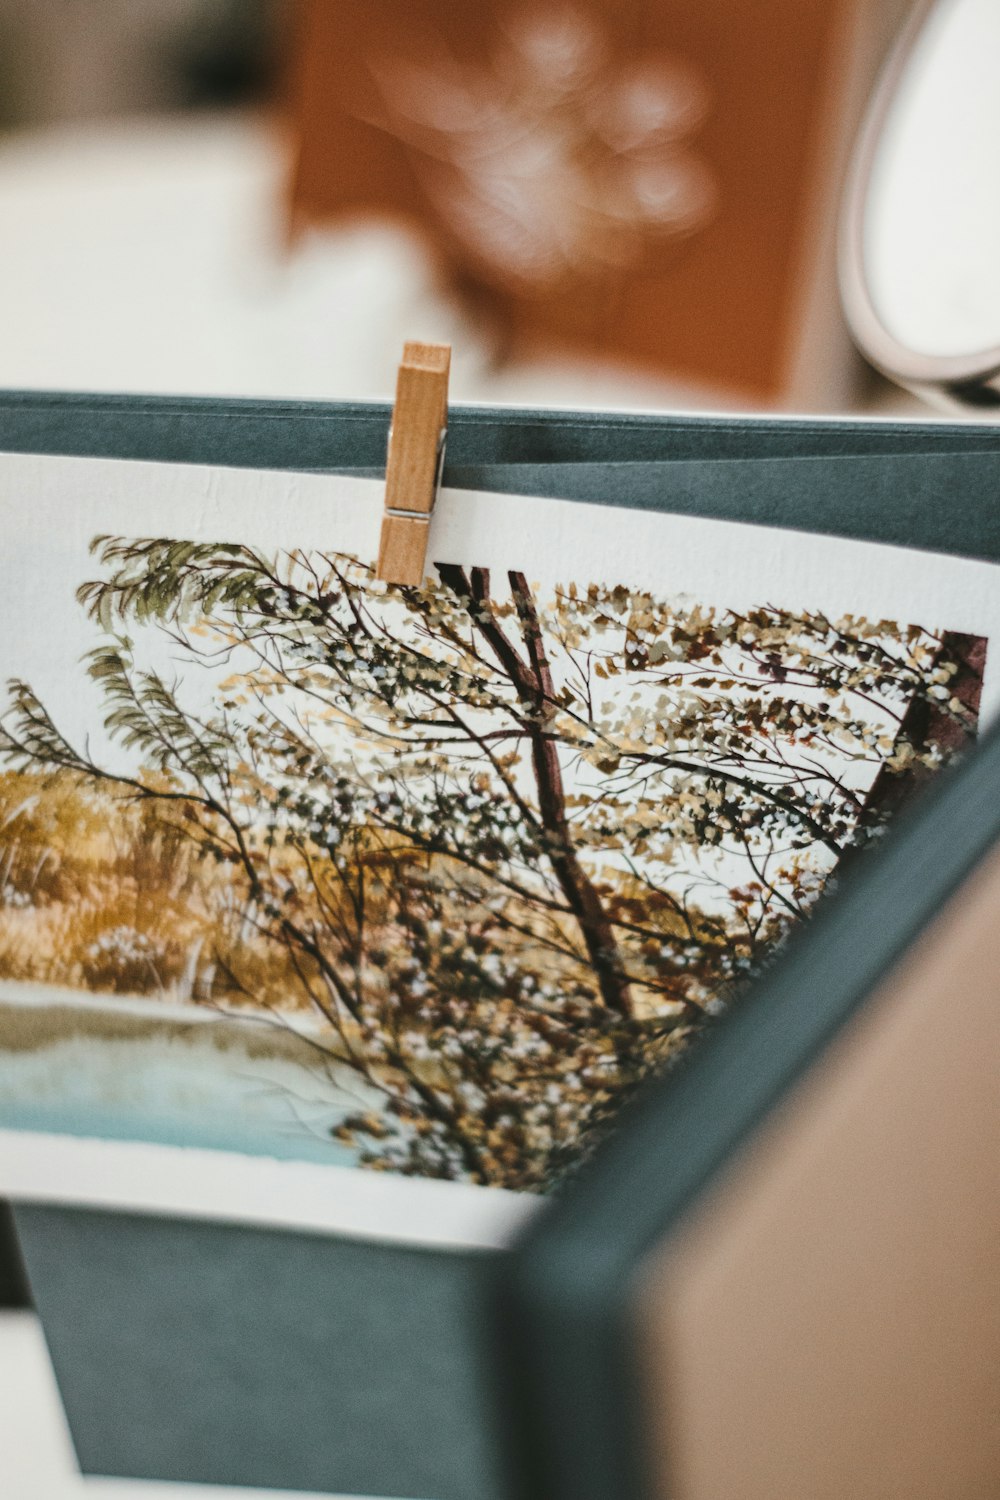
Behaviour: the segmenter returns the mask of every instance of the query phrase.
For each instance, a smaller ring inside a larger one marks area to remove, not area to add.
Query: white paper
[[[256,1073],[257,1090],[245,1087],[253,1052],[224,1081],[193,1046],[184,1083],[193,1117],[202,1105],[244,1110],[247,1139],[240,1150],[239,1127],[225,1150],[169,1141],[87,1138],[28,1124],[31,1101],[79,1085],[81,1119],[93,1118],[88,1082],[105,1066],[99,1087],[125,1123],[92,1133],[128,1136],[129,1110],[156,1106],[157,1071],[135,1070],[130,1028],[146,1011],[161,1027],[144,1056],[176,1056],[176,1036],[205,1037],[227,1020],[216,1009],[90,994],[0,977],[0,1127],[15,1117],[19,1128],[0,1129],[0,1193],[13,1199],[67,1202],[274,1224],[426,1245],[480,1247],[503,1243],[538,1206],[538,1197],[501,1188],[375,1172],[326,1158],[328,1098],[298,1093],[291,1077],[298,1057],[272,1059]],[[104,636],[74,597],[79,584],[99,571],[88,547],[97,534],[245,543],[266,551],[313,550],[374,557],[381,519],[382,484],[340,477],[103,460],[0,456],[0,506],[5,544],[0,609],[0,676],[25,679],[43,702],[57,706],[60,732],[95,758],[124,766],[129,756],[102,727],[101,687],[79,665]],[[1000,641],[1000,593],[993,565],[835,538],[558,500],[444,491],[434,517],[428,561],[524,572],[541,589],[573,581],[611,583],[739,612],[759,605],[924,625]],[[47,1025],[77,1008],[100,1033],[12,1052],[4,1045],[4,1017],[29,1031],[32,1014]],[[288,1145],[275,1157],[253,1141],[254,1110],[273,1126],[268,1089],[290,1101]],[[1000,650],[986,654],[981,722],[995,715],[1000,689]],[[169,672],[171,647],[161,641],[156,666]],[[311,1023],[299,1016],[294,1025],[308,1049]]]

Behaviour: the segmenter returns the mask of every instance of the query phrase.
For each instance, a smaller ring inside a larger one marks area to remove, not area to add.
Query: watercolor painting
[[[917,620],[712,601],[567,569],[560,582],[534,583],[534,572],[438,563],[421,589],[388,588],[352,553],[119,534],[97,537],[76,588],[96,644],[61,638],[47,645],[64,663],[63,689],[39,688],[10,638],[3,649],[0,756],[0,1000],[0,1051],[31,1053],[34,1012],[16,997],[41,997],[69,1035],[117,1044],[137,1029],[165,1027],[178,1015],[213,1039],[194,1089],[215,1089],[212,1060],[253,1022],[246,1062],[261,1090],[277,1089],[312,1152],[366,1169],[535,1192],[553,1186],[585,1157],[642,1079],[685,1054],[811,911],[836,869],[879,838],[898,809],[977,733],[988,639]],[[100,734],[81,733],[69,706],[82,693],[100,706]],[[121,1069],[121,1088],[155,1093],[156,1081]]]

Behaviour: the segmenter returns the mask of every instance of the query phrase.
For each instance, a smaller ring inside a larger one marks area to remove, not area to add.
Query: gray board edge
[[[328,402],[0,390],[0,450],[298,470],[379,470],[384,463],[390,408],[386,402]],[[899,452],[992,451],[1000,450],[1000,427],[954,422],[556,410],[454,404],[449,413],[448,463],[454,465],[636,462]]]

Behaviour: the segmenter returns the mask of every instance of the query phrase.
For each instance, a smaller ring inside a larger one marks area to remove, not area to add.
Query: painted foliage
[[[760,607],[740,612],[586,580],[542,591],[524,575],[441,564],[423,589],[390,589],[348,555],[266,553],[250,547],[104,537],[95,542],[97,576],[79,594],[105,638],[83,667],[101,687],[114,755],[63,737],[58,701],[41,701],[28,682],[12,681],[0,750],[0,977],[102,993],[165,996],[316,1019],[315,1056],[357,1076],[364,1104],[342,1116],[333,1131],[369,1167],[536,1191],[574,1166],[644,1074],[680,1055],[811,907],[840,860],[877,837],[899,804],[976,732],[986,640],[888,621]]]

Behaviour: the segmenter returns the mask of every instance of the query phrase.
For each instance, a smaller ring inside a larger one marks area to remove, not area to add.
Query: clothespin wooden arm
[[[393,584],[418,585],[423,581],[430,522],[440,482],[447,422],[448,382],[451,350],[449,345],[406,343],[399,369],[387,458],[385,500],[376,576]]]

